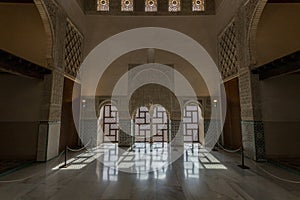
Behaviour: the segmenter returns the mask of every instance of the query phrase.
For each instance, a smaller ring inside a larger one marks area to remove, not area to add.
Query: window
[[[118,112],[116,107],[109,104],[110,105],[106,105],[101,109],[103,121],[103,127],[102,125],[103,131],[103,142],[112,142],[110,143],[118,142],[118,138],[119,126]],[[101,124],[101,121],[100,122]]]
[[[137,111],[135,117],[135,142],[150,142],[150,134],[151,130],[150,123],[150,115],[149,111],[147,107],[140,107]]]
[[[206,0],[193,0],[192,5],[192,11],[204,11],[205,9],[205,2],[204,1]]]
[[[199,142],[199,123],[200,117],[199,112],[200,108],[196,105],[189,105],[184,108],[183,126],[184,138],[184,142]]]
[[[140,107],[137,111],[135,115],[134,123],[135,125],[135,142],[169,142],[169,122],[167,112],[165,108],[159,105],[154,105],[156,106],[151,106],[150,111],[149,111],[147,107]]]
[[[109,0],[97,0],[97,11],[109,11]]]
[[[179,12],[181,9],[181,1],[179,0],[169,0],[169,12]]]
[[[153,142],[169,142],[169,134],[168,118],[167,113],[164,107],[158,105],[153,108],[152,121],[152,126]]]
[[[157,0],[145,0],[145,11],[148,12],[157,12]]]
[[[133,0],[121,0],[121,11],[133,11]]]

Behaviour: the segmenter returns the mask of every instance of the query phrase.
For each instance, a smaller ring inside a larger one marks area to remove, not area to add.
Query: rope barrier
[[[264,172],[270,176],[279,180],[285,182],[296,184],[300,184],[300,181],[291,180],[279,177],[275,175],[264,169],[252,161],[255,165],[256,166]]]
[[[235,153],[240,151],[241,149],[241,147],[235,150],[229,150],[227,149],[219,143],[217,143],[221,148],[222,149],[227,152],[231,153]]]
[[[38,172],[30,176],[20,179],[11,180],[3,181],[0,180],[0,183],[11,183],[24,181],[28,179],[36,176],[40,174],[42,172]],[[51,169],[59,163],[61,162],[60,160],[61,156],[66,152],[65,151],[61,152],[56,158],[58,159],[53,163],[52,163],[50,167]],[[45,167],[48,168],[48,166]],[[58,161],[60,162],[57,162]],[[47,166],[47,163],[46,164]]]
[[[74,152],[79,152],[87,148],[91,141],[91,139],[85,146],[79,149],[73,149],[69,147],[67,147],[67,150]]]

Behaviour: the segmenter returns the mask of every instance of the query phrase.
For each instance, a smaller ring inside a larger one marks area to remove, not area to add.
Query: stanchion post
[[[131,140],[131,144],[130,151],[133,152],[134,150],[133,149],[134,141],[134,137],[132,135]]]
[[[65,146],[65,166],[67,166],[67,146]]]
[[[131,153],[133,150],[133,144],[132,142],[130,149]]]
[[[245,165],[244,154],[243,143],[241,146],[241,165],[237,165],[241,168],[244,169],[251,169],[249,167]]]
[[[67,168],[67,144],[65,147],[64,160],[64,164],[58,168]]]

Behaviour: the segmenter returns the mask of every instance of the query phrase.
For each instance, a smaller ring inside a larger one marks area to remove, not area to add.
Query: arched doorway
[[[149,108],[145,106],[142,106],[138,108],[133,116],[134,138],[134,142],[145,142],[153,143],[157,142],[161,143],[170,142],[169,116],[168,113],[164,107],[160,105],[156,104],[158,105],[153,105]]]
[[[118,143],[119,131],[119,120],[117,108],[109,102],[100,107],[100,115],[98,119],[98,130],[97,128],[98,136],[98,140],[100,140],[100,143]]]
[[[134,141],[137,142],[150,142],[150,134],[151,130],[150,123],[150,114],[149,110],[146,106],[142,106],[138,108],[136,112],[133,120],[134,128]]]
[[[163,106],[159,105],[154,105],[152,109],[152,124],[153,138],[153,142],[170,142],[169,131],[169,119],[168,114],[166,110]]]
[[[204,146],[204,124],[203,120],[202,111],[198,102],[189,102],[185,105],[183,115],[183,127],[184,143],[199,143]]]

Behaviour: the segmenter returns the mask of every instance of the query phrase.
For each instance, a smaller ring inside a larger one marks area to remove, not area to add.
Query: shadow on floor
[[[4,176],[11,173],[26,167],[35,162],[32,160],[0,160],[0,177]]]

